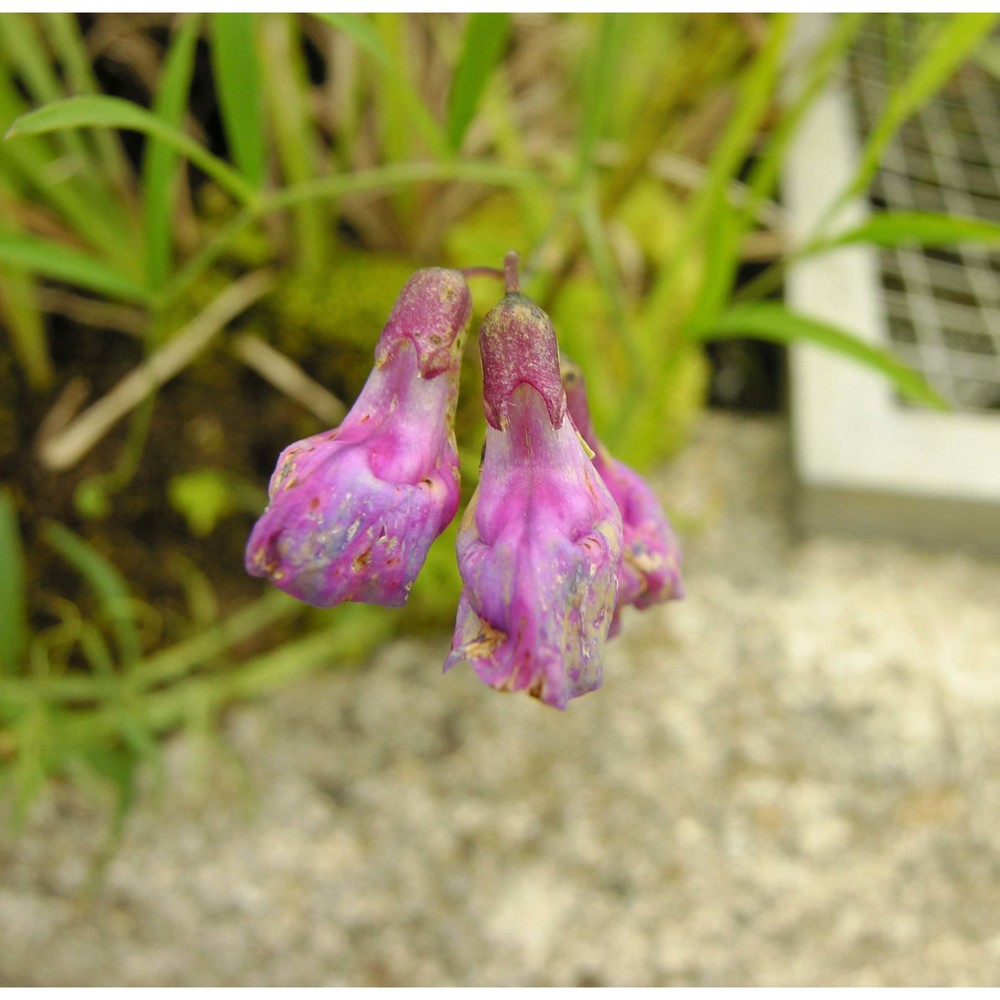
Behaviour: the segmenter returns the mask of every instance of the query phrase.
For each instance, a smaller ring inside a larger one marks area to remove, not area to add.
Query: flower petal
[[[481,482],[465,516],[458,538],[458,557],[463,586],[452,650],[444,669],[467,660],[485,683],[502,690],[526,690],[553,707],[564,708],[568,700],[601,686],[603,650],[616,601],[622,546],[621,520],[617,507],[590,462],[570,422],[553,428],[544,399],[531,387],[523,384],[510,395],[507,430],[488,428]]]
[[[375,368],[341,426],[295,443],[282,452],[269,485],[269,504],[250,534],[245,559],[248,573],[269,578],[278,587],[307,603],[327,607],[351,600],[399,607],[405,600],[432,543],[454,517],[459,501],[458,462],[453,429],[462,346],[471,312],[471,297],[460,273],[431,268],[414,275],[402,291],[377,347]]]

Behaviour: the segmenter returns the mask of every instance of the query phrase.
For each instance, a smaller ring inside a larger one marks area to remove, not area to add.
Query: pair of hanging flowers
[[[457,557],[463,585],[452,646],[444,670],[466,661],[484,682],[501,690],[523,690],[561,710],[571,699],[600,687],[605,642],[618,631],[623,606],[643,607],[682,596],[677,541],[652,490],[637,473],[611,456],[593,431],[580,370],[560,359],[555,333],[547,315],[519,291],[516,253],[505,259],[506,294],[483,320],[480,336],[487,429],[480,481],[464,515],[458,536]],[[270,481],[268,506],[254,527],[246,551],[246,569],[311,605],[327,608],[347,601],[402,606],[433,542],[455,517],[459,504],[459,472],[454,430],[460,364],[472,313],[471,293],[461,271],[434,268],[418,271],[404,286],[375,348],[375,366],[349,414],[338,427],[292,444],[282,452]]]

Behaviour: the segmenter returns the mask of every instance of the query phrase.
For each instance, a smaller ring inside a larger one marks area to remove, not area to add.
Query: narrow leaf
[[[922,104],[941,88],[971,55],[996,22],[996,13],[964,13],[949,16],[926,44],[923,51],[904,80],[892,89],[881,118],[873,129],[863,150],[853,180],[826,214],[825,221],[829,220],[840,206],[865,190],[881,164],[885,150],[903,122],[919,109]]]
[[[731,233],[730,227],[715,225],[712,220],[718,212],[729,212],[728,192],[731,182],[747,158],[761,121],[771,105],[792,23],[789,14],[776,14],[768,22],[768,36],[763,46],[739,84],[739,101],[711,155],[706,179],[686,212],[671,260],[662,267],[647,300],[642,345],[649,355],[651,365],[659,354],[662,317],[670,312],[677,288],[688,264],[688,258],[697,242],[706,230],[719,244],[717,252],[731,254],[737,251],[733,245],[726,248],[722,244]],[[710,320],[717,303],[710,298],[719,287],[717,283],[699,290],[699,300],[692,311],[691,326],[699,326]]]
[[[104,96],[83,96],[56,102],[17,118],[6,135],[8,139],[21,135],[41,134],[66,129],[86,127],[111,127],[140,132],[158,138],[171,145],[240,202],[251,203],[255,200],[255,191],[241,175],[195,140],[149,111],[136,104],[120,98]]]
[[[1000,225],[971,217],[952,216],[934,213],[904,212],[885,212],[873,215],[863,224],[811,249],[822,249],[852,243],[873,243],[880,246],[892,247],[907,243],[913,243],[928,246],[946,246],[964,244],[1000,245]]]
[[[122,216],[109,213],[107,199],[95,198],[78,176],[66,176],[61,164],[61,153],[49,137],[29,136],[14,142],[0,143],[0,166],[11,181],[17,181],[17,188],[30,188],[42,204],[59,212],[85,242],[101,250],[125,271],[139,275],[134,248],[129,245],[130,230],[123,228]],[[0,72],[0,123],[7,124],[28,111],[28,107],[15,85],[13,74]]]
[[[26,14],[5,14],[0,20],[0,46],[25,85],[29,98],[33,103],[40,104],[56,101],[67,96],[54,70],[54,63],[32,20]],[[60,143],[73,160],[74,171],[87,177],[92,195],[108,196],[108,192],[95,183],[86,145],[82,137],[75,134],[59,136]]]
[[[129,608],[131,597],[126,582],[117,569],[110,561],[79,536],[58,522],[50,521],[43,526],[43,538],[54,549],[83,576],[92,589],[115,638],[122,661],[127,665],[138,662],[141,652],[139,634]]]
[[[255,35],[255,15],[248,13],[215,13],[212,22],[212,55],[213,71],[226,138],[235,164],[252,185],[259,187],[264,180],[265,160],[263,93],[263,82]]]
[[[1000,79],[1000,44],[990,39],[984,39],[977,48],[974,54],[974,58],[978,65],[996,79]]]
[[[473,119],[480,101],[509,38],[511,23],[510,15],[506,13],[471,13],[467,20],[462,51],[451,83],[447,127],[448,140],[452,150],[458,152],[468,127]]]
[[[535,171],[481,161],[474,162],[443,160],[389,165],[332,176],[319,177],[300,184],[292,185],[262,197],[258,204],[240,212],[220,228],[219,232],[181,267],[174,276],[164,294],[166,303],[172,303],[231,246],[234,240],[257,219],[292,206],[333,200],[347,195],[372,191],[386,191],[430,181],[450,181],[516,190],[531,189],[540,192],[546,191],[544,177]]]
[[[143,173],[143,196],[146,225],[146,250],[149,284],[156,292],[162,287],[169,269],[172,243],[172,229],[179,159],[175,147],[159,138],[151,137],[144,156]],[[166,124],[178,128],[182,122],[187,103],[198,35],[199,19],[192,16],[182,23],[166,57],[155,96],[153,110]]]
[[[411,100],[416,91],[415,86],[396,86],[393,81],[410,79],[411,50],[405,20],[398,14],[387,12],[374,12],[372,21],[379,33],[382,44],[390,54],[390,61],[378,81],[377,122],[380,157],[390,164],[415,159],[417,146],[417,135],[410,125],[412,118],[410,108]],[[393,193],[392,197],[396,218],[406,240],[415,241],[416,234],[412,227],[417,218],[417,191],[408,189],[403,189]]]
[[[844,13],[838,15],[821,42],[810,56],[802,85],[789,106],[783,109],[780,117],[751,168],[749,186],[751,194],[741,210],[746,220],[752,219],[761,200],[772,195],[782,166],[785,162],[785,152],[802,122],[835,71],[841,68],[852,43],[870,15],[865,13]]]
[[[22,269],[9,265],[0,276],[0,316],[6,323],[14,351],[32,387],[44,387],[52,383],[53,369],[49,352],[43,315],[38,305],[34,278]]]
[[[41,14],[55,53],[61,61],[70,91],[76,95],[98,94],[100,89],[93,71],[91,57],[75,15],[64,12],[47,11]],[[128,172],[127,161],[120,143],[112,132],[96,129],[94,136],[101,168],[117,181],[124,179]]]
[[[685,332],[708,325],[722,308],[731,290],[729,277],[735,274],[740,248],[739,229],[728,201],[728,189],[750,152],[762,120],[772,104],[792,23],[790,16],[774,15],[770,22],[767,40],[740,83],[738,104],[712,154],[706,183],[696,197],[692,218],[700,217],[697,228],[692,229],[690,220],[686,221],[684,234],[693,238],[701,228],[708,233],[706,256],[709,265],[696,302],[682,328]],[[679,250],[670,270],[679,270],[684,264],[684,254]],[[656,305],[662,309],[665,289],[658,287],[655,296]]]
[[[899,392],[913,401],[937,409],[950,409],[949,404],[930,386],[922,375],[900,361],[889,352],[870,344],[843,330],[790,311],[778,303],[762,302],[735,305],[718,317],[710,327],[698,333],[698,339],[706,341],[720,339],[743,338],[761,339],[787,345],[799,342],[811,342],[832,350],[869,367],[887,377]]]
[[[0,673],[10,674],[17,671],[23,659],[27,647],[28,635],[24,556],[16,506],[9,489],[3,487],[0,492],[0,602]]]
[[[289,183],[302,183],[317,176],[317,140],[314,121],[309,105],[309,85],[303,60],[297,22],[285,14],[268,14],[262,24],[262,40],[266,57],[265,66],[271,125],[282,170]],[[299,261],[308,270],[317,273],[325,262],[329,227],[324,212],[313,207],[294,211],[294,242]]]
[[[0,234],[0,263],[22,268],[35,274],[76,285],[97,293],[144,304],[150,299],[147,289],[101,261],[85,253],[48,240],[31,236]]]
[[[74,765],[84,768],[103,783],[110,785],[115,797],[115,806],[112,822],[112,843],[117,843],[124,822],[135,801],[136,783],[135,779],[138,761],[136,755],[132,750],[116,746],[110,747],[100,744],[79,751],[74,760]]]
[[[439,157],[447,156],[450,150],[444,131],[441,126],[428,110],[414,87],[384,44],[374,24],[364,14],[344,13],[323,13],[317,12],[312,15],[348,35],[355,44],[375,61],[379,68],[381,81],[392,98],[405,106],[410,125],[421,137],[430,152]]]
[[[37,702],[10,728],[16,750],[11,771],[13,794],[13,823],[15,831],[21,828],[28,818],[30,807],[44,788],[50,773],[53,741],[52,722],[49,713]]]
[[[737,221],[729,234],[725,250],[720,253],[714,250],[707,255],[707,265],[710,270],[726,269],[727,295],[732,294],[741,257],[740,249],[744,238],[757,214],[764,199],[772,196],[780,170],[785,162],[785,152],[800,125],[835,72],[843,67],[845,57],[858,32],[870,15],[861,13],[840,13],[814,51],[810,52],[802,71],[803,79],[790,105],[783,110],[777,123],[751,167],[747,195],[735,214]],[[783,261],[762,272],[759,286],[752,281],[741,288],[741,296],[748,299],[759,297],[752,294],[757,287],[772,288],[766,282],[777,281],[784,267]]]
[[[619,56],[624,35],[625,19],[622,14],[603,13],[601,19],[595,43],[585,65],[578,132],[577,177],[578,184],[592,168],[595,147],[603,132],[614,88],[614,77],[619,71]]]
[[[347,35],[360,48],[382,65],[387,66],[391,61],[388,52],[383,46],[377,31],[365,15],[353,13],[316,12],[314,16]]]

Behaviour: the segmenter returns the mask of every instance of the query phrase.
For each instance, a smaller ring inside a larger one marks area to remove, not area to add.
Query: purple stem
[[[497,268],[486,266],[475,266],[470,267],[456,269],[466,278],[483,277],[494,277],[502,280],[505,276],[503,271]]]

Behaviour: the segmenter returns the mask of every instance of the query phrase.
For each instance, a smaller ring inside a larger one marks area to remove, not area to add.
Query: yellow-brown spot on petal
[[[465,645],[462,652],[465,656],[471,659],[489,659],[494,653],[507,639],[507,635],[504,631],[494,628],[480,618],[480,630],[475,639]]]

